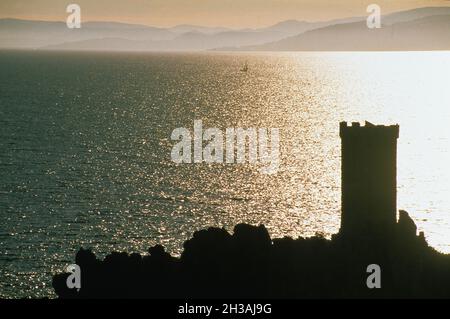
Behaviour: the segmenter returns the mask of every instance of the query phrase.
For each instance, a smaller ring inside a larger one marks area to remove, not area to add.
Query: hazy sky
[[[407,9],[428,6],[450,6],[450,0],[0,0],[0,18],[9,17],[45,20],[65,20],[67,15],[64,10],[68,4],[75,3],[81,5],[82,15],[82,21],[97,20],[117,21],[159,26],[171,26],[179,24],[195,24],[213,26],[244,27],[252,27],[270,25],[283,20],[291,19],[315,21],[361,15],[365,15],[367,6],[373,2],[381,6],[382,14]]]

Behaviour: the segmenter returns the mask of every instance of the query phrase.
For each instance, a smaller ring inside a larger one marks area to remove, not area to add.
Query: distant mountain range
[[[0,49],[80,50],[123,51],[196,51],[201,50],[294,51],[375,50],[450,50],[450,7],[428,7],[393,13],[382,18],[382,29],[368,29],[366,25],[366,16],[320,22],[309,22],[293,20],[284,21],[266,28],[235,30],[223,27],[207,27],[191,25],[181,25],[169,28],[162,28],[113,22],[84,22],[81,29],[68,29],[65,22],[32,21],[13,19],[0,19]]]
[[[377,29],[368,29],[365,21],[363,21],[334,25],[305,32],[295,36],[264,44],[237,48],[237,50],[256,51],[390,51],[407,50],[411,51],[418,50],[450,50],[450,14],[445,15],[440,15],[424,16],[411,20],[406,20],[404,16],[399,15],[389,18],[384,19],[381,28]]]

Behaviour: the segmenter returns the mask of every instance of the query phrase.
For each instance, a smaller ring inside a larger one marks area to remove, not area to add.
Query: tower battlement
[[[356,136],[358,135],[366,138],[370,136],[370,135],[375,136],[379,139],[381,135],[382,136],[397,138],[399,137],[399,125],[392,125],[388,126],[382,125],[375,125],[365,120],[365,125],[363,126],[358,122],[353,122],[349,126],[347,122],[340,122],[340,136],[341,138],[349,136]]]

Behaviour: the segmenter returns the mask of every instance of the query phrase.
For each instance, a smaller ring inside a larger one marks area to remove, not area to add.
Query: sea
[[[197,230],[209,227],[223,227],[231,232],[237,223],[264,224],[273,238],[322,235],[328,238],[339,231],[341,186],[339,122],[368,121],[375,124],[399,124],[398,155],[398,208],[408,212],[431,246],[442,253],[450,253],[450,52],[274,52],[121,53],[85,52],[0,51],[0,298],[55,298],[51,283],[53,274],[61,272],[73,261],[79,247],[90,248],[101,258],[112,251],[147,253],[149,247],[159,243],[175,256],[181,255],[184,243]],[[206,128],[279,128],[280,163],[276,174],[263,174],[253,163],[174,163],[170,155],[176,141],[170,138],[176,128],[185,128],[192,133],[197,120]]]

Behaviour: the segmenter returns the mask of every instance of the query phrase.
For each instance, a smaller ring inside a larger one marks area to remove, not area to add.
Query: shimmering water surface
[[[398,166],[398,207],[409,212],[432,246],[441,251],[450,252],[450,52],[358,53],[271,53],[135,54],[0,52],[0,297],[53,296],[50,277],[72,261],[79,246],[91,247],[102,256],[113,250],[145,252],[150,245],[160,243],[176,254],[181,251],[183,242],[196,230],[209,226],[223,226],[230,230],[238,222],[265,223],[273,236],[310,236],[320,232],[328,236],[338,231],[340,220],[340,158],[339,121],[367,120],[380,124],[400,123]],[[264,175],[251,165],[194,164],[174,165],[170,159],[172,129],[179,127],[193,128],[194,119],[202,119],[204,127],[280,127],[282,160],[278,175]],[[248,73],[239,71],[247,60],[249,67]]]

